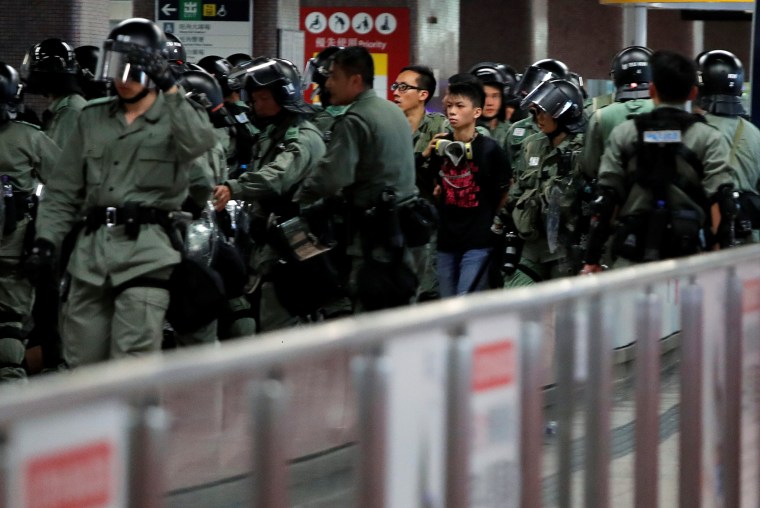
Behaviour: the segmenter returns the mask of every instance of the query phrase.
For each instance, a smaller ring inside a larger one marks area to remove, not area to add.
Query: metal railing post
[[[612,317],[604,309],[602,297],[596,296],[589,301],[588,376],[586,393],[588,398],[588,412],[586,420],[585,451],[585,508],[607,508],[609,504],[609,469],[611,453],[610,448],[611,433],[610,418],[612,379]]]
[[[741,475],[742,411],[743,343],[742,302],[743,284],[737,275],[735,269],[729,269],[727,278],[725,303],[726,307],[725,326],[726,349],[725,354],[725,417],[723,438],[725,469],[725,506],[741,506]]]
[[[166,490],[165,470],[166,472],[165,451],[169,426],[169,418],[165,410],[156,406],[146,406],[135,411],[135,424],[132,432],[130,460],[130,479],[129,506],[133,508],[160,508],[165,506],[164,497]]]
[[[648,293],[637,298],[635,315],[636,321],[635,393],[636,401],[635,442],[635,508],[656,508],[658,504],[659,460],[658,461],[659,434],[660,366],[659,342],[662,324],[662,305],[659,296],[648,287]]]
[[[558,306],[556,343],[555,348],[555,364],[557,368],[557,392],[558,460],[558,496],[559,508],[570,508],[572,504],[572,454],[573,420],[576,393],[575,374],[576,321],[574,312],[578,307],[569,302]]]
[[[253,483],[252,508],[282,508],[288,506],[288,476],[287,449],[288,435],[285,414],[287,407],[287,391],[282,381],[274,378],[270,378],[260,381],[254,381],[252,393],[253,434],[254,438],[252,458],[253,462]]]
[[[702,508],[703,424],[702,420],[704,351],[703,336],[703,290],[692,277],[689,284],[682,288],[681,297],[682,346],[679,430],[680,434],[679,469],[679,508]]]
[[[472,356],[473,350],[471,341],[465,336],[460,335],[452,338],[449,348],[448,359],[446,434],[446,508],[467,508],[469,504],[469,491],[470,461],[472,434],[471,388],[472,384]]]
[[[388,380],[389,365],[381,350],[378,350],[354,359],[352,365],[354,372],[358,406],[359,461],[358,468],[358,506],[365,508],[385,508],[386,443],[388,400]]]
[[[544,360],[541,356],[543,341],[543,328],[540,323],[532,320],[526,320],[521,323],[520,357],[521,385],[520,461],[522,477],[521,482],[521,508],[540,508],[542,504],[542,470],[544,425],[543,416],[543,399],[542,390],[544,378],[543,373],[543,364]]]

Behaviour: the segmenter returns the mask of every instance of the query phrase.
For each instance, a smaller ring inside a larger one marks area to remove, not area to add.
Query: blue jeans
[[[469,250],[462,252],[438,252],[438,273],[440,294],[442,298],[452,296],[465,294],[469,291],[481,268],[487,262],[491,248]],[[485,269],[474,291],[480,291],[488,288],[488,273]]]

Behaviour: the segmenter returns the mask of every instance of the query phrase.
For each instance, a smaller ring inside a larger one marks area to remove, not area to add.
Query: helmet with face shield
[[[527,67],[516,87],[514,94],[520,99],[526,96],[536,88],[540,83],[553,79],[565,79],[569,72],[568,68],[563,62],[553,59],[542,59]]]
[[[323,105],[329,105],[330,101],[329,92],[325,86],[332,57],[344,47],[336,46],[332,46],[323,50],[314,57],[309,60],[304,68],[302,84],[304,91],[312,84],[316,85],[311,96],[312,101],[318,94]]]
[[[541,83],[521,101],[521,108],[527,108],[533,104],[551,116],[569,132],[574,133],[584,132],[586,122],[583,113],[583,99],[581,91],[570,81],[563,79],[552,79]]]
[[[156,53],[163,53],[166,48],[166,36],[155,23],[143,18],[132,18],[121,22],[110,32],[108,39],[104,42],[96,78],[100,80],[111,80],[125,82],[129,80],[139,83],[146,87],[152,88],[156,86],[142,69],[134,68],[130,59],[130,53],[136,50],[146,50]]]
[[[271,91],[274,99],[283,109],[293,112],[310,114],[314,112],[313,108],[304,101],[300,73],[293,63],[285,59],[260,57],[239,67],[231,75],[244,81],[244,88],[250,92],[259,89],[267,89]]]

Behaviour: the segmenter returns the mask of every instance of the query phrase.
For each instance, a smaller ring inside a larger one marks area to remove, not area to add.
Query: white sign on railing
[[[115,402],[105,402],[97,405],[81,407],[68,412],[50,414],[44,417],[18,421],[10,429],[6,447],[7,495],[6,506],[17,508],[128,508],[128,495],[130,410],[126,405]]]
[[[434,330],[424,334],[400,338],[390,343],[386,350],[391,372],[388,381],[388,453],[386,491],[387,506],[417,506],[427,508],[443,508],[445,504],[444,477],[445,473],[445,442],[447,345],[449,340],[443,330]]]
[[[501,316],[481,319],[468,324],[468,333],[473,343],[472,376],[472,454],[470,459],[471,491],[470,508],[517,508],[520,497],[520,396],[519,345],[520,321],[516,315],[506,314]]]

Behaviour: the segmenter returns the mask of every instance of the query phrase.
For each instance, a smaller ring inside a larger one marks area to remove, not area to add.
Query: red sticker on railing
[[[476,347],[473,357],[473,390],[477,392],[488,390],[511,384],[514,380],[516,368],[515,347],[513,340],[487,344]]]

